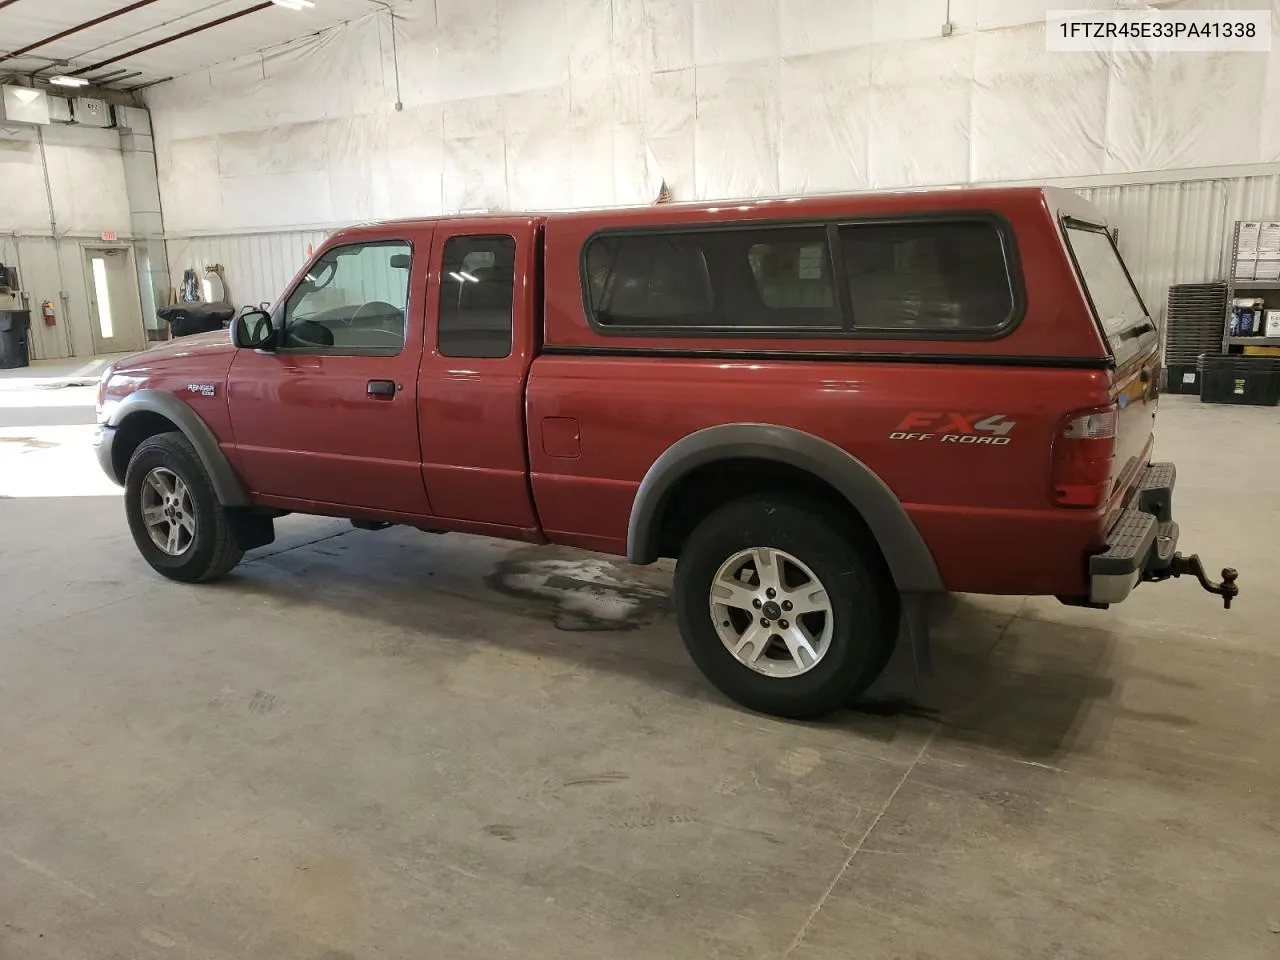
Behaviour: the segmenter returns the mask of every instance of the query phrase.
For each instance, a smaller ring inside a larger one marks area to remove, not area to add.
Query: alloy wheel
[[[809,567],[789,552],[769,547],[753,547],[736,552],[721,565],[714,578],[709,593],[710,612],[720,641],[741,664],[758,673],[778,679],[798,676],[814,668],[828,652],[834,630],[834,612],[825,587]]]
[[[168,556],[179,557],[191,549],[196,537],[196,516],[194,504],[189,487],[174,471],[164,467],[156,467],[147,474],[141,488],[141,509],[143,521],[154,545]]]

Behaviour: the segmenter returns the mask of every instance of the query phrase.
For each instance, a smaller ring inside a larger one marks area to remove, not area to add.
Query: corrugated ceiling
[[[338,23],[412,1],[402,0],[380,3],[370,0],[315,0],[313,9],[290,10],[262,0],[0,0],[0,78],[28,75],[39,80],[60,73],[76,73],[114,89],[130,89],[177,76],[322,30]],[[42,43],[76,27],[93,23],[69,35]],[[6,56],[36,44],[40,45],[13,59]],[[124,56],[156,43],[152,49]],[[194,30],[227,18],[208,29]]]

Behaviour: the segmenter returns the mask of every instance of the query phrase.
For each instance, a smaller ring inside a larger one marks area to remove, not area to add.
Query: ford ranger
[[[1237,590],[1234,570],[1211,582],[1197,558],[1181,556],[1172,508],[1175,466],[1151,460],[1160,382],[1160,336],[1099,213],[1077,195],[1053,188],[854,195],[534,215],[456,216],[359,226],[334,233],[269,310],[247,310],[226,333],[185,338],[116,363],[101,378],[98,455],[105,472],[124,487],[127,519],[139,551],[159,574],[188,583],[212,580],[233,569],[247,550],[272,542],[274,520],[290,512],[344,517],[365,528],[391,524],[585,548],[644,564],[675,557],[674,606],[691,659],[723,693],[749,708],[786,717],[815,717],[850,702],[878,676],[900,636],[922,669],[928,669],[927,600],[949,592],[1055,596],[1067,603],[1101,608],[1122,601],[1139,583],[1190,574],[1229,605]]]

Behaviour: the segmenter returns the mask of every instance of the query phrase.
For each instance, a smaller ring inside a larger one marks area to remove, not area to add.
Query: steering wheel
[[[353,325],[360,319],[373,319],[381,317],[403,319],[403,310],[387,302],[374,300],[367,302],[358,307],[347,322],[349,327]]]
[[[361,330],[359,336],[363,339],[367,337],[370,341],[380,338],[385,338],[387,348],[394,348],[398,350],[403,347],[405,340],[404,335],[398,332],[381,328],[374,327]],[[366,344],[361,344],[372,348],[380,346],[370,342]]]

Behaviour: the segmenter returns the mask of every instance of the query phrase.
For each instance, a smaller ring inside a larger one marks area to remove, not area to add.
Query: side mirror
[[[236,347],[244,349],[271,349],[275,338],[275,332],[270,315],[266,311],[258,309],[248,309],[236,318],[232,326],[232,342]]]

